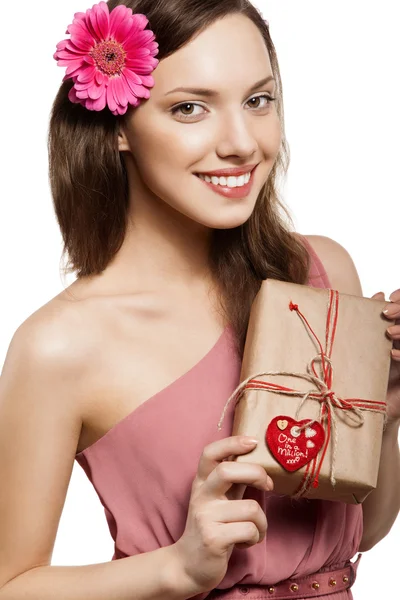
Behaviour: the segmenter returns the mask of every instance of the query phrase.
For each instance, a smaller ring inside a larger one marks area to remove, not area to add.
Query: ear
[[[123,151],[130,151],[130,148],[128,140],[126,135],[123,129],[121,127],[118,134],[118,147],[120,152]]]

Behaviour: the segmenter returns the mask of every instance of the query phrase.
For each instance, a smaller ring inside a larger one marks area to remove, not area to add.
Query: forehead
[[[205,85],[221,90],[224,86],[239,85],[243,87],[248,87],[248,82],[252,83],[272,73],[268,51],[261,33],[253,22],[243,15],[233,14],[218,20],[173,54],[161,61],[153,73],[155,84],[154,92],[162,94],[176,86],[181,86],[187,84]]]

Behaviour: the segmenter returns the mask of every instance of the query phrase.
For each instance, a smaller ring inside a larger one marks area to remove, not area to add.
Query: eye
[[[175,116],[175,115],[179,116],[181,121],[188,121],[193,118],[201,116],[202,112],[194,112],[194,108],[206,110],[203,106],[199,104],[190,102],[186,102],[180,104],[176,106],[171,109],[171,113]],[[267,94],[263,94],[261,95],[255,96],[248,101],[249,103],[255,100],[256,101],[256,105],[253,104],[252,108],[256,110],[261,110],[267,108],[277,99]],[[267,101],[260,104],[261,99]]]
[[[174,116],[175,115],[177,114],[184,119],[188,119],[187,118],[199,116],[202,113],[196,113],[190,110],[192,107],[205,108],[201,106],[201,105],[193,103],[186,103],[188,102],[178,105],[170,110]],[[189,112],[184,112],[187,110]]]
[[[251,108],[258,109],[267,108],[277,99],[267,94],[263,94],[261,95],[255,96],[248,101],[248,103],[252,102],[254,100],[259,101],[263,99],[267,101],[263,104],[261,103],[253,104]]]

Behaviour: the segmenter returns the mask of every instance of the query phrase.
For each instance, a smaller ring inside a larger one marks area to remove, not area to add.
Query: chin
[[[236,207],[236,210],[227,208],[216,207],[216,210],[211,214],[201,220],[203,224],[212,229],[233,229],[242,226],[250,217],[255,207],[252,204],[251,210],[243,205],[240,207]]]
[[[239,227],[245,223],[250,217],[254,210],[257,200],[259,192],[253,188],[252,192],[248,196],[240,198],[230,198],[210,192],[203,193],[199,194],[198,190],[194,190],[191,194],[189,186],[184,189],[175,189],[174,194],[169,189],[164,195],[165,201],[172,208],[196,223],[205,227],[215,229],[231,229]]]

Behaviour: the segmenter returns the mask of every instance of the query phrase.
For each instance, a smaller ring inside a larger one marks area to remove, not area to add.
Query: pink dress
[[[196,474],[199,459],[205,445],[231,435],[234,410],[227,411],[221,431],[216,430],[223,406],[240,381],[241,360],[234,348],[232,331],[229,325],[208,353],[188,371],[126,416],[101,438],[77,455],[76,459],[92,483],[104,508],[110,531],[115,543],[115,550],[112,560],[147,552],[172,544],[180,538],[184,530],[192,482]],[[244,497],[257,499],[267,515],[268,529],[264,542],[246,549],[233,549],[226,576],[217,587],[223,589],[251,584],[269,586],[286,579],[340,568],[357,552],[362,536],[362,506],[328,501],[303,499],[294,502],[289,498],[247,487]],[[308,285],[323,288],[331,287],[320,259],[304,238],[312,259]],[[353,597],[350,589],[326,597],[330,600],[349,600]],[[197,595],[196,600],[203,600],[208,594]]]

